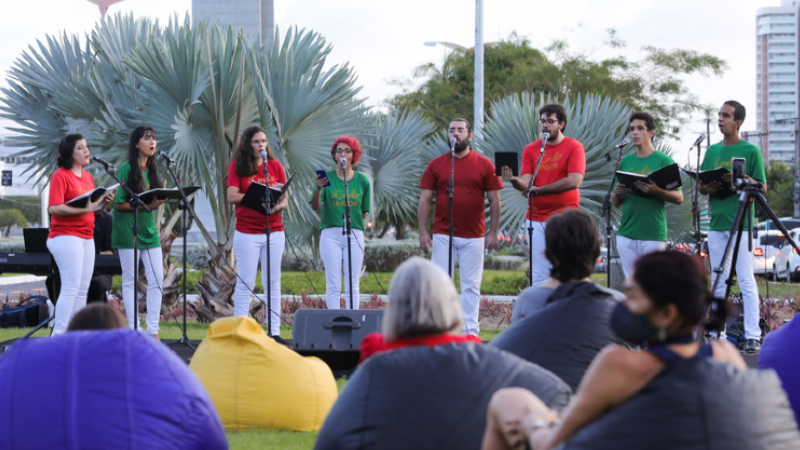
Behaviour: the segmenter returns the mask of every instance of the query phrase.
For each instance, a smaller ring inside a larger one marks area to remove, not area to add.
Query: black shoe
[[[759,352],[761,347],[760,343],[758,339],[747,339],[747,340],[744,347],[744,352],[747,353],[757,353]]]
[[[273,335],[275,336],[271,336],[276,342],[289,348],[292,348],[292,341],[283,338],[278,335]]]

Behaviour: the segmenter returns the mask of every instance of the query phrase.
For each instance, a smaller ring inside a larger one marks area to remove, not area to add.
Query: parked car
[[[784,280],[788,282],[800,280],[800,256],[787,239],[783,239],[782,245],[774,258],[773,271],[777,280]],[[795,228],[790,231],[790,235],[796,243],[800,237],[800,228]]]
[[[601,252],[600,256],[597,261],[595,268],[595,273],[605,273],[607,269],[607,265],[608,249],[605,247],[601,247]]]
[[[775,258],[785,239],[784,233],[774,228],[769,230],[759,231],[756,238],[753,241],[753,266],[754,274],[769,277],[774,277]]]
[[[781,217],[779,219],[781,223],[787,230],[791,230],[796,228],[800,228],[800,219],[796,219],[792,217]],[[756,235],[762,231],[779,230],[775,223],[771,220],[767,221],[763,221],[758,223],[755,228]]]

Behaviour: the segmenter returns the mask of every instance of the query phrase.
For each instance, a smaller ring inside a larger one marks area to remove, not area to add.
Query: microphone
[[[107,170],[109,166],[113,166],[112,164],[98,157],[92,157],[91,159],[96,162],[100,164]]]
[[[342,168],[346,170],[346,166],[347,166],[346,162],[346,158],[342,157],[340,160],[340,162],[342,166]]]
[[[166,160],[168,162],[166,163],[174,164],[175,162],[172,158],[167,155],[164,151],[158,151],[159,156]]]
[[[456,138],[454,137],[450,137],[450,139],[449,139],[451,151],[454,151],[454,148],[456,144]]]
[[[541,148],[541,152],[544,152],[546,141],[547,141],[549,137],[549,133],[545,132],[543,132],[542,135],[542,141]]]
[[[697,146],[699,145],[706,136],[705,133],[701,133],[698,137],[696,141],[693,143],[692,147]]]
[[[630,142],[630,140],[628,137],[621,142],[613,147],[612,149],[619,149],[619,148],[627,146]]]
[[[630,143],[630,139],[626,138],[621,142],[613,147],[605,154],[605,159],[610,162],[613,158],[610,152],[610,151],[614,150],[619,149],[626,146]]]
[[[262,150],[260,152],[260,156],[261,156],[265,164],[266,164],[268,160],[266,151]]]

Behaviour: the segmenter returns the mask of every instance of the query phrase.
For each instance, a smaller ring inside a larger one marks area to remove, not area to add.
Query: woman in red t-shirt
[[[89,147],[81,134],[70,134],[63,138],[58,147],[57,169],[51,176],[48,212],[51,216],[50,231],[47,242],[47,247],[54,258],[60,273],[61,289],[56,305],[55,321],[53,335],[64,334],[74,314],[86,305],[86,298],[94,267],[95,252],[93,236],[94,228],[94,210],[99,207],[104,208],[113,197],[116,191],[111,191],[93,203],[90,198],[85,207],[81,208],[66,205],[67,202],[94,189],[95,185],[92,176],[82,168],[91,162]]]
[[[234,316],[249,316],[251,297],[258,264],[260,257],[262,270],[262,283],[266,296],[267,288],[267,241],[265,231],[267,224],[267,217],[255,210],[241,204],[242,199],[251,183],[259,183],[271,186],[280,186],[287,182],[283,166],[275,157],[268,142],[265,130],[257,125],[244,130],[235,152],[234,160],[230,164],[227,183],[227,201],[235,206],[236,221],[234,239],[234,250],[238,265],[238,277],[234,294]],[[273,336],[280,336],[280,324],[281,262],[285,244],[285,236],[280,213],[288,207],[288,195],[284,195],[282,199],[273,207],[268,219],[270,228],[270,258],[269,267],[272,311],[268,315]],[[264,176],[264,166],[266,162],[267,177]],[[266,153],[267,161],[262,157],[262,152]]]

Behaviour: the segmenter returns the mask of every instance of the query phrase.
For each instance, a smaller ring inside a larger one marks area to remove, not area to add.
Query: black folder
[[[267,186],[261,183],[253,182],[249,186],[242,199],[241,204],[255,210],[266,217],[267,213],[264,203],[264,197]],[[273,205],[277,204],[284,195],[292,181],[295,175],[292,175],[281,188],[269,187],[271,201]]]
[[[495,152],[495,160],[496,176],[502,176],[501,170],[503,166],[507,166],[511,168],[513,176],[519,176],[519,154],[516,152]]]
[[[729,173],[729,170],[723,167],[719,167],[714,169],[699,172],[699,176],[700,180],[704,185],[716,181],[721,182],[722,188],[710,196],[721,200],[736,194],[735,190],[732,184],[724,180],[725,174]],[[682,169],[687,175],[696,180],[697,174],[693,171],[685,169]]]
[[[617,181],[632,190],[631,194],[643,197],[653,197],[653,194],[646,194],[635,187],[635,181],[641,181],[646,182],[651,181],[661,188],[667,190],[673,190],[682,186],[680,171],[676,163],[661,168],[646,175],[620,171],[617,172]]]

